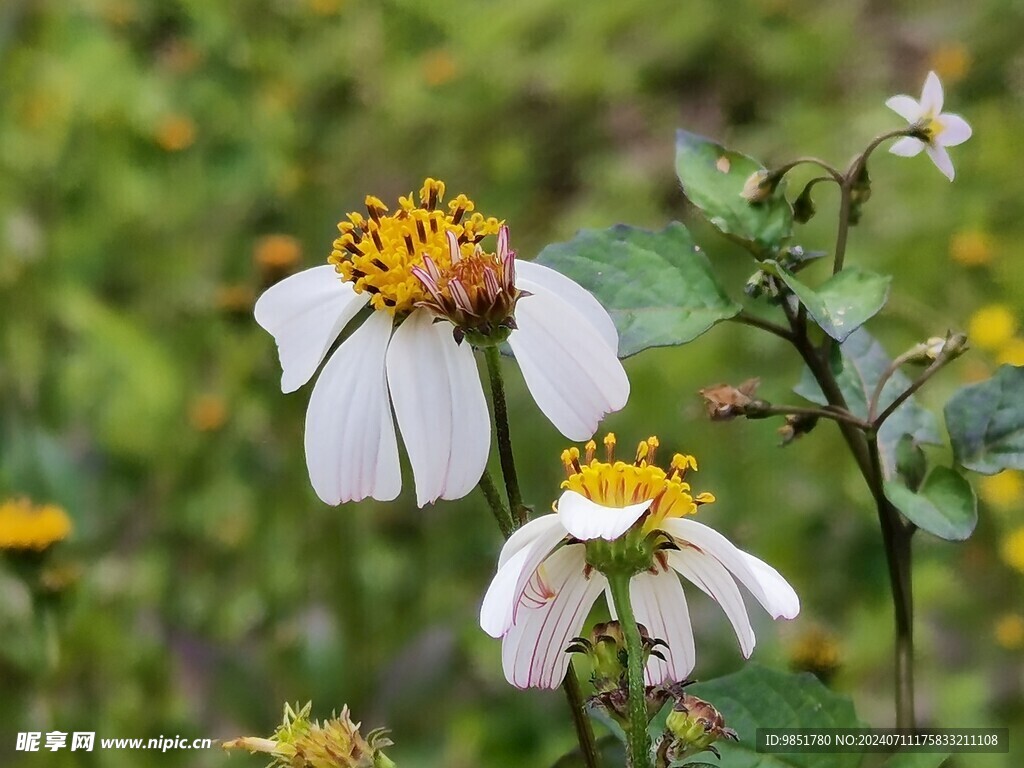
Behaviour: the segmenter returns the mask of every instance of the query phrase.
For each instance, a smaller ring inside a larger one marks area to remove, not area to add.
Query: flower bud
[[[589,658],[592,669],[592,682],[598,692],[603,693],[620,689],[625,690],[627,686],[627,673],[628,655],[625,635],[619,622],[615,620],[594,625],[588,638],[578,637],[573,639],[566,651],[585,653]],[[651,638],[645,626],[638,624],[643,647],[645,666],[651,654],[658,658],[664,658],[657,647],[667,645],[662,640]]]
[[[741,195],[748,202],[752,204],[763,202],[769,198],[775,191],[781,178],[778,174],[764,169],[760,169],[752,174],[745,182]]]
[[[675,762],[703,751],[710,751],[719,757],[718,751],[712,745],[721,738],[725,738],[738,741],[738,736],[735,731],[725,726],[725,720],[715,707],[703,700],[691,695],[683,693],[678,696],[676,703],[666,721],[667,737],[670,741],[668,757]]]
[[[816,209],[811,196],[812,185],[808,183],[800,194],[793,203],[793,216],[795,221],[802,224],[807,222],[816,214]]]

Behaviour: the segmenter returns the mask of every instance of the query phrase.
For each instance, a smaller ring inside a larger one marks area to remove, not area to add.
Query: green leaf
[[[766,262],[765,267],[782,279],[807,309],[814,321],[833,339],[842,342],[855,330],[876,314],[886,303],[892,278],[855,267],[850,267],[832,276],[816,290],[807,286],[776,262]]]
[[[881,376],[888,368],[891,361],[879,342],[862,328],[851,334],[838,348],[832,361],[832,368],[851,412],[860,418],[867,419],[868,403]],[[910,397],[884,423],[878,433],[879,450],[886,479],[895,477],[897,447],[901,437],[909,433],[918,444],[937,444],[941,442],[935,416]],[[910,379],[897,370],[884,386],[879,403],[880,412],[911,384]],[[805,369],[802,378],[793,391],[813,402],[824,405],[827,401],[809,370]]]
[[[721,232],[759,256],[772,256],[792,234],[792,208],[785,198],[783,182],[767,200],[757,203],[750,203],[740,195],[748,178],[764,168],[753,159],[739,153],[731,151],[703,137],[679,129],[676,142],[676,170],[685,195],[691,203],[701,210],[712,225]]]
[[[653,347],[683,344],[693,340],[719,322],[737,314],[742,307],[730,299],[716,281],[706,258],[695,245],[683,224],[673,223],[657,232],[621,225],[604,230],[582,230],[571,242],[548,245],[535,260],[570,277],[593,294],[610,313],[619,334],[619,357],[625,357]]]
[[[945,418],[956,461],[966,468],[985,474],[994,474],[1006,469],[1024,469],[1024,367],[1004,365],[988,380],[961,388],[948,402],[945,408]]]
[[[603,765],[609,768],[624,765],[626,760],[625,749],[621,741],[614,736],[609,735],[598,739],[596,743]],[[586,764],[580,750],[577,746],[575,749],[560,758],[553,764],[552,768],[585,768]]]
[[[965,540],[972,534],[977,522],[977,501],[970,483],[954,469],[936,466],[929,474],[921,488],[915,493],[898,481],[885,482],[885,492],[890,501],[912,522],[920,528],[946,540],[955,541]]]
[[[937,768],[943,764],[948,758],[950,754],[944,753],[899,752],[894,754],[884,763],[883,768]]]
[[[863,757],[859,754],[816,754],[804,753],[770,754],[756,752],[756,732],[758,728],[847,728],[860,726],[851,701],[828,690],[819,680],[809,673],[794,674],[768,669],[752,662],[738,672],[721,678],[693,685],[688,691],[712,704],[723,714],[727,726],[736,730],[740,738],[739,743],[725,740],[714,743],[722,755],[721,768],[856,768]]]

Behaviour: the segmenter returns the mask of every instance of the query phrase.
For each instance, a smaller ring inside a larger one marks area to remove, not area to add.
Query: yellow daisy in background
[[[1004,541],[1001,550],[1002,556],[1005,562],[1013,568],[1024,574],[1024,526],[1020,526],[1011,532]]]
[[[25,550],[42,551],[67,538],[72,530],[72,524],[64,509],[54,504],[34,505],[26,498],[18,498],[0,503],[0,549],[16,551]]]
[[[1009,365],[1020,366],[1024,365],[1024,338],[1015,337],[1006,342],[998,351],[996,357],[996,361],[998,365],[1009,364]]]
[[[994,627],[994,636],[997,644],[1008,650],[1016,650],[1024,647],[1024,616],[1018,613],[1006,613],[997,620]]]
[[[984,502],[997,510],[1004,511],[1021,506],[1024,502],[1024,473],[1012,470],[1006,470],[995,475],[983,476],[978,482],[978,492]]]
[[[965,267],[976,267],[988,265],[992,261],[994,248],[991,236],[983,230],[975,229],[967,229],[956,233],[950,238],[949,253],[951,260]]]
[[[975,346],[992,352],[1001,348],[1013,339],[1017,326],[1017,321],[1012,311],[1007,306],[1000,304],[993,304],[982,307],[973,314],[968,323],[968,334],[970,342]]]

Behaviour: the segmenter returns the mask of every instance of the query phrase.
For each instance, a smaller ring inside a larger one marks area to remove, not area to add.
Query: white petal
[[[937,139],[938,143],[944,146],[956,146],[968,140],[972,134],[972,127],[959,115],[951,113],[940,115],[939,121],[942,126],[942,130]]]
[[[518,274],[516,284],[519,289],[535,293],[539,290],[545,290],[556,295],[569,304],[588,320],[614,352],[618,350],[618,334],[614,323],[606,310],[591,293],[571,279],[557,271],[542,265],[519,260],[516,265]]]
[[[799,598],[792,587],[775,568],[754,556],[741,550],[737,550],[755,576],[765,599],[762,603],[763,607],[776,619],[780,618],[793,619],[799,614],[800,606]],[[755,590],[748,588],[751,592],[756,595]],[[748,584],[741,579],[741,583]]]
[[[490,440],[490,420],[472,349],[469,344],[457,345],[452,335],[452,327],[448,322],[434,323],[431,313],[421,309],[409,315],[395,333],[387,354],[387,375],[396,417],[414,474],[418,506],[422,507],[438,498],[457,499],[467,495],[479,481],[487,462]]]
[[[504,565],[499,568],[484,597],[480,611],[480,626],[486,633],[495,638],[501,638],[512,625],[516,584],[522,572],[522,568],[529,555],[529,548],[523,548],[514,554]]]
[[[515,531],[505,543],[499,556],[498,567],[500,568],[513,556],[533,543],[542,535],[557,527],[564,537],[565,531],[557,515],[553,514],[547,514],[530,521]]]
[[[485,595],[480,612],[480,623],[482,628],[493,637],[501,637],[512,625],[514,606],[518,600],[516,587],[530,553],[530,546],[542,535],[557,528],[559,539],[565,534],[556,515],[544,515],[529,522],[514,532],[502,548],[498,564],[498,570]]]
[[[369,294],[356,294],[350,283],[343,282],[332,265],[322,265],[293,275],[277,283],[264,292],[255,305],[254,312],[256,322],[273,336],[277,344],[282,370],[281,388],[284,393],[295,391],[310,379],[339,333],[367,302]]]
[[[504,637],[502,645],[502,658],[505,677],[512,684],[521,688],[532,687],[557,688],[565,675],[571,656],[565,652],[571,638],[579,635],[592,605],[606,584],[606,579],[598,572],[592,571],[588,579],[584,574],[584,547],[577,545],[563,548],[546,560],[543,567],[545,602],[538,607],[524,607],[519,613],[515,624]]]
[[[542,531],[529,546],[529,553],[526,558],[514,590],[514,596],[513,621],[517,620],[518,615],[522,607],[522,598],[529,582],[541,564],[566,536],[566,532],[560,523]],[[550,516],[558,520],[556,515]],[[581,549],[578,545],[575,549]]]
[[[924,114],[936,116],[941,113],[943,104],[943,91],[941,83],[935,71],[929,72],[923,87],[920,105]]]
[[[575,491],[567,490],[560,497],[557,507],[557,513],[562,525],[572,536],[583,541],[599,538],[611,541],[623,535],[643,514],[650,506],[653,500],[649,500],[622,508],[608,507],[600,505]]]
[[[720,561],[754,596],[773,618],[793,618],[799,611],[799,601],[794,591],[771,567],[739,549],[714,529],[695,521],[683,518],[671,518],[662,522],[662,528],[680,542],[688,542]],[[772,572],[777,579],[769,578],[765,570],[752,567],[753,560]]]
[[[380,500],[393,500],[400,492],[401,478],[396,439],[385,377],[384,362],[392,327],[391,315],[375,311],[339,348],[329,359],[314,387],[307,410],[305,428],[305,451],[311,482],[319,497],[329,505],[371,497]]]
[[[517,304],[516,317],[518,328],[508,338],[530,392],[543,413],[564,436],[576,442],[591,438],[604,414],[621,409],[629,397],[629,381],[617,356],[588,321],[572,306],[548,291],[540,291],[533,295],[521,298]]]
[[[679,682],[684,681],[695,665],[695,644],[686,599],[678,577],[674,571],[662,571],[656,575],[646,572],[635,575],[630,582],[631,603],[637,622],[644,625],[651,637],[663,640],[668,643],[668,649],[658,645],[658,649],[666,658],[666,662],[652,656],[649,660],[645,670],[645,682],[649,685],[657,685],[667,680]]]
[[[731,574],[719,560],[697,549],[685,547],[680,551],[671,551],[667,553],[668,563],[684,577],[693,583],[718,603],[726,614],[733,628],[744,656],[749,658],[755,646],[755,638],[742,597]]]
[[[938,169],[951,181],[954,179],[955,173],[951,159],[945,147],[933,144],[929,144],[926,148],[926,152]]]
[[[926,143],[916,138],[907,136],[900,139],[893,144],[889,149],[890,153],[900,156],[907,157],[912,157],[917,155],[925,148]]]
[[[894,111],[910,123],[912,124],[916,122],[921,118],[923,113],[920,104],[914,99],[907,95],[898,95],[892,97],[886,101],[886,106]]]

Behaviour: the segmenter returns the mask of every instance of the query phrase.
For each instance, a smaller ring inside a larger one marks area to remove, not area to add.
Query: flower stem
[[[562,687],[569,704],[578,741],[585,765],[589,768],[600,768],[601,763],[591,722],[585,711],[582,691],[572,662],[570,662]]]
[[[521,525],[526,522],[526,509],[522,502],[514,460],[504,386],[500,365],[500,353],[497,346],[484,347],[484,352],[492,395],[495,425],[497,436],[500,460],[509,504],[512,516]]]
[[[608,580],[616,613],[625,638],[627,651],[628,706],[629,726],[627,736],[627,768],[651,768],[649,733],[647,729],[648,723],[642,640],[631,605],[629,591],[630,576],[622,574],[608,574]]]
[[[485,468],[478,485],[483,493],[505,539],[510,537],[516,527],[511,515],[505,507],[489,470]]]

